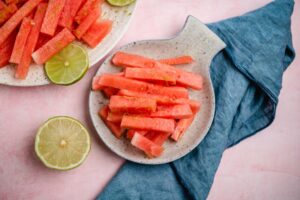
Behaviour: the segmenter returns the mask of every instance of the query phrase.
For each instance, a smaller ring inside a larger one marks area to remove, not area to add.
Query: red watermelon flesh
[[[119,122],[118,124],[116,123],[110,122],[106,120],[108,113],[109,109],[108,106],[105,106],[101,108],[98,114],[99,114],[99,115],[102,119],[104,122],[112,132],[113,133],[115,137],[120,138],[122,136],[123,130],[120,126]]]
[[[72,23],[73,22],[71,14],[71,9],[72,1],[74,0],[66,0],[65,3],[64,8],[63,6],[63,11],[61,13],[58,23],[60,26],[65,27],[71,29]]]
[[[43,46],[44,45],[50,40],[51,40],[52,37],[48,35],[44,34],[40,32],[39,36],[35,49],[36,50]]]
[[[33,60],[38,64],[42,64],[44,63],[61,50],[73,41],[75,40],[75,36],[66,28],[63,29],[63,30],[50,40],[44,45],[37,50],[32,54]]]
[[[0,40],[0,44],[4,42],[19,24],[23,19],[26,16],[43,0],[29,0],[10,18],[5,23],[0,29],[0,36],[1,34]]]
[[[0,10],[4,9],[6,6],[6,4],[1,0],[0,1]]]
[[[149,131],[145,131],[137,130],[139,131],[132,129],[131,129],[127,131],[127,135],[126,135],[128,139],[132,139],[135,133],[137,132],[142,135],[146,135],[148,132]]]
[[[68,27],[66,28],[72,29],[72,24],[73,26],[74,19],[80,7],[84,2],[85,4],[85,0],[66,0],[66,2],[60,17],[59,21],[59,25],[63,27]]]
[[[18,9],[16,5],[17,4],[11,4],[7,5],[1,1],[0,2],[0,25],[7,21],[17,10]]]
[[[85,0],[72,0],[71,9],[70,13],[71,13],[72,19],[73,21],[75,17],[82,4],[83,4],[87,1]]]
[[[82,37],[82,40],[92,48],[96,47],[108,34],[111,31],[112,27],[112,21],[108,20],[106,20],[98,19],[88,30]]]
[[[45,17],[44,18],[43,23],[41,28],[41,32],[52,36],[54,35],[57,27],[61,12],[62,12],[65,4],[65,0],[49,0],[49,1]]]
[[[74,32],[74,35],[79,39],[83,36],[92,25],[97,19],[101,14],[101,10],[100,9],[96,7],[95,9],[91,11],[89,15],[81,22]]]
[[[21,4],[25,2],[25,1],[29,1],[27,0],[5,0],[6,4]]]
[[[172,133],[171,138],[176,141],[178,141],[183,135],[192,123],[194,119],[194,116],[186,119],[183,119],[179,120],[179,121],[176,125],[174,132]]]
[[[100,3],[104,2],[102,1],[104,0],[87,0],[83,5],[79,11],[77,13],[75,19],[75,21],[79,24],[89,15],[91,10],[95,10],[94,9],[99,7]]]
[[[144,136],[153,142],[159,145],[163,145],[166,140],[168,139],[171,134],[170,133],[158,132],[152,131],[150,131]]]
[[[158,145],[140,134],[137,132],[136,132],[133,137],[131,141],[131,144],[137,148],[145,152],[147,156],[152,157],[157,157],[161,155],[163,151],[163,147],[159,145]]]
[[[19,79],[25,79],[27,75],[32,58],[31,55],[34,50],[37,43],[40,31],[41,26],[46,12],[47,7],[47,3],[40,3],[38,7],[33,20],[34,24],[31,30],[25,46],[21,61],[17,67],[15,77]]]
[[[23,53],[26,42],[27,39],[29,34],[32,27],[32,22],[30,18],[24,18],[18,33],[15,41],[13,51],[11,57],[9,61],[12,63],[20,63]]]
[[[4,67],[5,66],[9,63],[9,61],[13,48],[16,36],[16,32],[13,32],[1,45],[0,43],[0,68]]]
[[[63,27],[59,26],[58,26],[56,30],[56,34],[55,32],[54,36],[51,36],[40,32],[39,36],[35,49],[36,50],[43,46],[54,37],[64,29]]]

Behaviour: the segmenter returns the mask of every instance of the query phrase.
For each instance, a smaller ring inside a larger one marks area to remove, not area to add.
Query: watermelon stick
[[[190,56],[178,56],[180,57],[168,58],[159,60],[159,62],[164,63],[162,64],[174,65],[189,64],[190,64],[194,61],[192,57]]]
[[[73,21],[78,11],[81,6],[85,1],[86,0],[71,0],[72,2],[71,6],[71,10],[70,12],[72,17],[72,21]]]
[[[151,117],[166,118],[182,119],[192,117],[193,115],[193,113],[189,105],[187,104],[180,104],[182,105],[164,106],[158,106],[156,111],[150,114]]]
[[[99,114],[99,115],[107,126],[112,132],[115,136],[115,137],[119,138],[121,137],[123,132],[124,132],[122,128],[118,125],[115,123],[107,121],[107,118],[106,120],[108,113],[109,109],[108,106],[104,106],[104,107],[100,109]]]
[[[112,21],[108,20],[104,20],[98,19],[88,30],[84,35],[83,34],[82,40],[86,43],[92,48],[95,48],[106,36],[111,30],[112,28]]]
[[[79,24],[89,15],[91,10],[93,10],[99,6],[100,5],[98,4],[103,2],[103,0],[87,0],[78,12],[75,18],[75,21]]]
[[[143,151],[147,156],[151,158],[153,157],[157,157],[161,155],[164,149],[163,148],[163,147],[153,142],[147,138],[143,136],[137,132],[136,132],[133,137],[131,141],[131,144],[137,148]]]
[[[174,132],[175,124],[175,120],[173,119],[153,118],[146,117],[134,116],[124,115],[122,119],[121,126],[121,128],[133,129],[142,130],[157,131],[161,132],[172,133]]]
[[[150,113],[155,111],[156,109],[156,100],[149,98],[145,98],[129,97],[119,96],[116,95],[112,96],[109,103],[109,107],[110,111],[118,113],[123,113],[121,112],[128,113],[137,113],[135,114],[142,113],[140,114],[146,113]]]
[[[82,4],[85,0],[66,0],[65,5],[62,12],[60,17],[59,20],[58,24],[63,27],[65,27],[71,29],[73,24],[73,22],[77,12]]]
[[[55,34],[56,29],[61,13],[63,10],[65,4],[65,0],[49,0],[48,6],[41,29],[41,32],[52,36]]]
[[[42,64],[44,63],[61,50],[73,41],[75,40],[75,36],[66,28],[65,28],[54,37],[45,44],[45,45],[41,47],[32,54],[33,60],[38,64]]]
[[[31,57],[32,53],[34,50],[38,40],[39,36],[40,29],[46,12],[47,7],[47,3],[40,3],[38,7],[37,8],[34,18],[33,23],[34,24],[31,30],[25,46],[21,61],[17,67],[15,77],[19,79],[25,79],[27,75],[32,58]]]
[[[74,32],[75,35],[79,40],[86,32],[97,19],[101,14],[101,10],[100,9],[96,7],[95,9],[91,11],[89,15],[82,21]]]
[[[11,4],[7,5],[5,4],[0,0],[0,25],[9,19],[18,9],[16,5],[17,4]]]
[[[16,33],[14,31],[7,39],[6,41],[1,44],[0,45],[0,68],[4,67],[5,66],[9,63],[9,61],[13,48],[15,40]]]
[[[32,22],[30,18],[24,18],[18,33],[15,41],[14,46],[11,57],[10,58],[10,63],[20,63],[26,42],[32,26]]]
[[[23,19],[26,16],[43,0],[29,0],[10,18],[0,29],[0,44],[2,44],[9,36],[18,25]]]
[[[6,9],[6,4],[1,0],[0,1],[0,10],[4,9],[5,7]]]
[[[60,26],[65,27],[71,29],[72,23],[71,9],[72,1],[74,0],[66,0],[65,3],[64,8],[63,6],[63,11],[61,13],[58,23]]]
[[[73,22],[77,12],[82,4],[85,0],[66,0],[65,5],[62,12],[60,17],[59,20],[58,24],[63,27],[67,28],[72,29]]]
[[[184,119],[179,120],[179,121],[176,125],[175,129],[171,136],[172,139],[176,141],[178,141],[186,131],[192,123],[194,119],[194,116],[192,116],[192,117]]]
[[[174,85],[176,84],[176,80],[177,76],[176,72],[172,70],[164,70],[152,68],[126,68],[125,71],[125,77],[128,78],[141,80],[148,81],[154,81],[158,82],[171,84]]]
[[[145,82],[129,79],[124,77],[105,74],[99,78],[98,83],[100,87],[114,87],[112,88],[131,90],[139,92],[144,92],[150,94],[166,95],[173,98],[188,98],[188,90],[182,87],[167,87],[153,84]]]

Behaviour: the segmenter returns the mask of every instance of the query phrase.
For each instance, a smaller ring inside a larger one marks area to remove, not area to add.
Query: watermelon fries
[[[15,78],[20,79],[26,79],[31,63],[43,64],[65,47],[76,39],[82,42],[94,49],[106,36],[111,31],[112,25],[112,21],[101,18],[101,7],[104,0],[13,0],[0,0],[0,68],[7,66],[9,63],[15,65]]]
[[[95,91],[101,90],[109,100],[108,105],[103,106],[99,111],[99,115],[115,137],[120,139],[126,131],[126,138],[131,141],[131,144],[145,153],[150,158],[157,157],[161,155],[164,149],[163,145],[169,138],[176,142],[182,137],[192,123],[196,115],[200,109],[200,102],[189,99],[188,89],[201,90],[203,86],[203,80],[201,75],[185,71],[176,66],[179,64],[189,64],[194,62],[192,56],[183,56],[164,59],[159,61],[142,56],[123,52],[117,52],[112,59],[112,64],[125,69],[121,73],[113,74],[103,74],[93,78],[92,89]]]

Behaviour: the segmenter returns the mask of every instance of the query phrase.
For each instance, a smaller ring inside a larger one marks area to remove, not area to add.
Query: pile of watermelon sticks
[[[163,145],[168,138],[177,141],[181,138],[192,123],[196,115],[200,109],[200,102],[195,100],[189,99],[188,89],[201,90],[203,85],[203,81],[201,75],[189,72],[174,66],[179,64],[189,64],[193,62],[192,56],[183,56],[160,60],[159,61],[142,56],[123,52],[117,52],[113,57],[112,62],[115,66],[124,68],[124,71],[116,74],[104,74],[93,78],[92,90],[101,90],[109,99],[109,103],[100,109],[99,115],[115,137],[120,138],[127,130],[126,138],[130,140],[132,145],[141,150],[150,158],[157,157],[163,153]]]
[[[6,66],[10,63],[16,66],[15,78],[22,79],[26,79],[32,59],[35,63],[40,64],[44,63],[61,50],[76,39],[76,38],[93,48],[97,46],[110,31],[113,23],[109,20],[101,19],[101,6],[104,0],[51,0],[47,1],[43,0],[5,0],[5,2],[0,0],[0,68]]]

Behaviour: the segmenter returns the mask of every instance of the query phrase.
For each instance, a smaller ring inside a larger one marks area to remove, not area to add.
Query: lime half
[[[108,3],[114,6],[126,6],[134,2],[136,0],[107,0]]]
[[[70,44],[46,62],[45,68],[46,74],[50,81],[56,84],[63,85],[67,85],[72,84],[80,80],[85,74],[88,69],[89,65],[89,61],[87,52],[81,47],[78,45],[74,44]]]
[[[89,152],[91,147],[90,138],[89,134],[85,127],[78,121],[72,118],[64,116],[59,116],[51,118],[43,124],[38,131],[35,140],[35,151],[37,155],[44,164],[49,168],[60,170],[67,170],[72,169],[78,166],[83,163]]]

